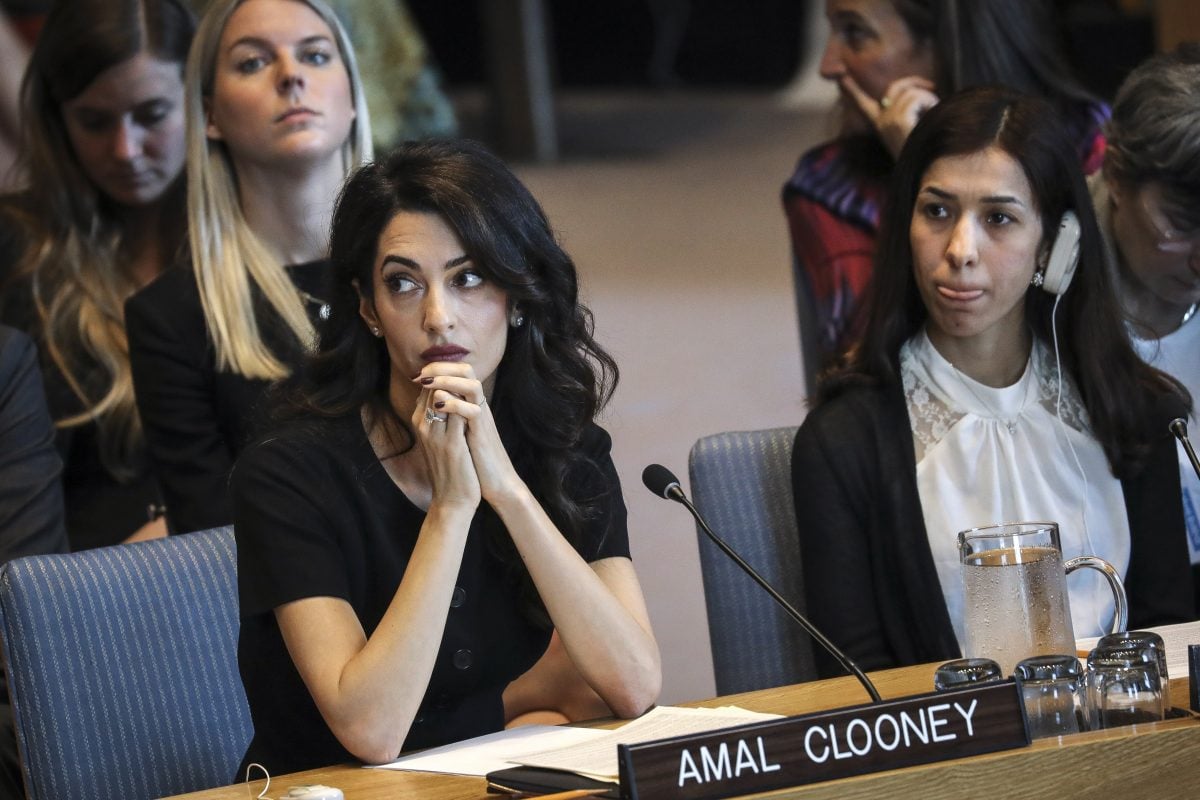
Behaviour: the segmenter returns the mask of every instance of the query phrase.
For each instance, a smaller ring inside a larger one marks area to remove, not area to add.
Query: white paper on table
[[[1144,629],[1157,633],[1163,638],[1167,657],[1167,669],[1171,679],[1189,676],[1188,646],[1192,644],[1200,644],[1200,621],[1155,627]],[[1079,651],[1088,652],[1094,648],[1099,636],[1077,640],[1076,646]],[[1180,704],[1180,700],[1172,697],[1172,705]],[[1186,697],[1183,702],[1186,706]]]
[[[419,752],[376,767],[382,769],[424,771],[451,774],[485,777],[488,773],[514,766],[512,758],[529,753],[548,749],[578,746],[596,738],[606,736],[610,731],[592,729],[542,725],[527,725]]]
[[[693,709],[667,706],[659,707],[613,731],[605,731],[603,736],[578,744],[543,752],[532,753],[512,759],[519,764],[568,771],[602,780],[617,781],[618,775],[617,744],[633,744],[727,728],[750,723],[782,718],[782,715],[754,712],[731,706]]]

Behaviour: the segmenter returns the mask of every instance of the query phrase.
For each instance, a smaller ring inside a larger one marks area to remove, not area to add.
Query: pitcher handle
[[[1103,559],[1093,556],[1080,556],[1069,560],[1064,563],[1065,571],[1068,575],[1076,569],[1083,567],[1092,568],[1102,573],[1114,595],[1116,613],[1112,633],[1125,632],[1127,625],[1127,600],[1125,590],[1118,572],[1110,563]]]

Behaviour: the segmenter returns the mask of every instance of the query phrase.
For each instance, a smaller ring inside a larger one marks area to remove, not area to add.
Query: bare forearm
[[[594,566],[586,563],[565,539],[533,496],[524,488],[491,503],[507,527],[570,656],[586,681],[619,716],[637,716],[656,700],[661,684],[660,658],[631,565],[626,559],[606,559]]]
[[[345,657],[329,659],[327,670],[315,667],[316,684],[309,687],[331,729],[346,749],[363,760],[376,763],[393,759],[400,751],[429,684],[439,648],[472,514],[464,510],[446,511],[434,506],[426,517],[404,577],[380,623],[367,640],[358,627],[357,637],[343,636],[345,625],[320,626],[327,631],[332,628],[334,641],[326,634],[322,641],[308,640],[308,649],[317,648],[323,660],[331,649]]]

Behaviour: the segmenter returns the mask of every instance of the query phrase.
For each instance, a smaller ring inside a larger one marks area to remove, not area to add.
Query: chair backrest
[[[790,461],[796,427],[722,433],[698,439],[689,455],[689,473],[693,502],[715,532],[800,611],[804,612],[801,560],[792,491]],[[699,547],[717,691],[722,695],[813,680],[817,677],[812,655],[812,645],[806,633],[760,587],[698,530]]]
[[[230,527],[145,542],[58,555],[31,556],[11,561],[0,570],[0,630],[26,789],[31,799],[154,798],[229,784],[250,740],[252,726],[235,656],[239,622],[234,536]]]

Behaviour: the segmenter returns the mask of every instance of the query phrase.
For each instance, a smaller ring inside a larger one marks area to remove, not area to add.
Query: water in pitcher
[[[1023,547],[991,550],[967,556],[963,564],[966,604],[966,656],[991,658],[999,663],[1005,675],[1011,675],[1018,661],[1033,655],[1070,654],[1076,652],[1060,551],[1052,547]]]

